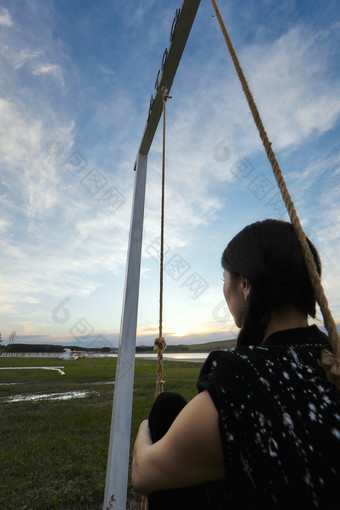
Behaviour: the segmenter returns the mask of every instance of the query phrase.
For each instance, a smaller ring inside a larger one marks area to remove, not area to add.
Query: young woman
[[[141,424],[133,451],[132,480],[136,490],[149,496],[149,510],[173,508],[214,509],[284,509],[293,502],[306,508],[339,509],[338,490],[340,475],[340,393],[327,380],[319,363],[320,352],[328,343],[328,337],[315,326],[308,326],[307,316],[315,317],[315,300],[299,245],[290,223],[274,220],[267,220],[247,226],[229,243],[222,256],[224,275],[224,295],[231,313],[240,330],[236,349],[212,352],[203,366],[197,385],[199,394],[187,404],[179,395],[164,393],[156,401],[149,418]],[[321,272],[320,260],[314,246],[309,242],[317,268]]]

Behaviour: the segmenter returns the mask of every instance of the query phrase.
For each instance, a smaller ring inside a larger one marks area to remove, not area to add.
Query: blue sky
[[[0,154],[1,330],[5,343],[13,329],[19,342],[76,342],[86,345],[118,345],[134,177],[133,167],[147,117],[149,102],[165,48],[169,45],[170,26],[180,1],[133,0],[70,1],[62,0],[0,1]],[[168,343],[219,340],[235,337],[237,330],[223,301],[220,256],[229,239],[248,223],[270,217],[287,219],[276,185],[210,3],[202,1],[168,100],[164,316],[164,332]],[[339,174],[340,170],[340,3],[335,1],[220,1],[220,7],[306,232],[319,249],[323,263],[323,282],[334,318],[340,320],[340,269],[337,261],[340,248]],[[159,269],[157,252],[160,226],[161,133],[158,129],[149,156],[137,343],[151,343],[158,334]],[[317,324],[322,324],[320,311]]]

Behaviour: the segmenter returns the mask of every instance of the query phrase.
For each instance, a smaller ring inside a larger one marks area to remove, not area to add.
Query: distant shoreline
[[[230,340],[216,341],[197,344],[185,344],[171,345],[167,345],[165,352],[168,353],[208,353],[214,350],[220,350],[227,349],[235,347],[236,343],[236,339],[232,339]],[[136,353],[151,353],[155,352],[152,346],[136,346]]]
[[[61,355],[67,348],[78,353],[83,352],[87,354],[101,354],[118,353],[118,347],[114,347],[110,348],[106,346],[102,348],[98,347],[94,348],[71,345],[67,346],[63,345],[47,344],[30,344],[17,343],[4,346],[0,349],[0,355],[7,356],[5,355],[25,354],[33,356],[35,353],[38,357],[43,354],[52,356]],[[230,340],[217,341],[195,344],[185,344],[167,345],[165,352],[168,353],[208,353],[214,350],[218,350],[231,348],[236,345],[236,339],[232,339]],[[136,347],[136,354],[151,354],[155,352],[152,345],[140,345]]]

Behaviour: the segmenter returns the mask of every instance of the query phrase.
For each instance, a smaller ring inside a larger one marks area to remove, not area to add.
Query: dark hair
[[[231,274],[231,278],[241,275],[247,278],[251,285],[251,290],[249,300],[249,309],[245,318],[243,327],[238,337],[237,345],[259,345],[263,339],[264,332],[270,320],[271,308],[279,310],[288,305],[293,305],[307,315],[315,317],[315,298],[305,264],[300,246],[290,223],[278,220],[269,219],[264,221],[254,223],[246,227],[230,241],[222,256],[222,267]],[[319,274],[321,274],[321,262],[316,249],[309,239],[307,238]]]

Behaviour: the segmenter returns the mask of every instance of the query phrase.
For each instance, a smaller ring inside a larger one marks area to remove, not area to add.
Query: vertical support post
[[[147,155],[139,153],[137,159],[135,184],[128,253],[120,336],[116,373],[109,446],[103,510],[126,510],[126,501],[128,474],[132,404],[134,377],[135,355],[137,320],[141,258],[147,164]]]

